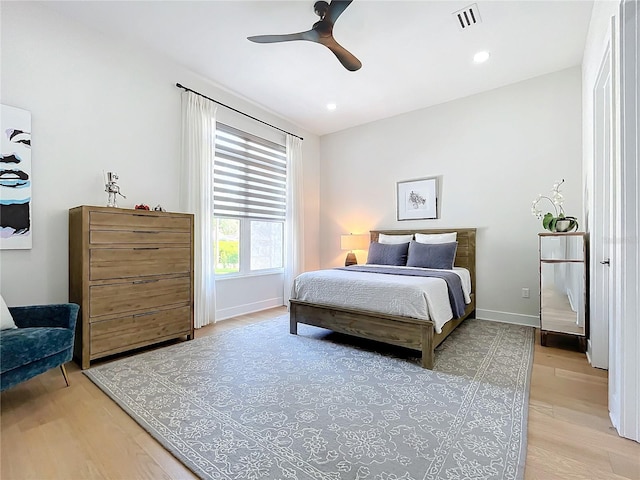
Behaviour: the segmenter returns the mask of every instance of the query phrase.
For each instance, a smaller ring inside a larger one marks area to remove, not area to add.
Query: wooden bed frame
[[[422,352],[421,366],[432,370],[434,361],[434,349],[465,319],[475,314],[476,270],[476,229],[467,228],[463,229],[378,230],[370,232],[371,241],[377,241],[380,233],[395,235],[418,233],[432,234],[456,231],[458,244],[454,265],[466,268],[470,271],[472,289],[471,303],[467,305],[463,317],[447,322],[442,329],[442,333],[435,333],[433,322],[424,320],[360,310],[315,304],[294,299],[290,299],[290,334],[297,334],[297,324],[302,323],[332,330],[337,332],[417,350]]]

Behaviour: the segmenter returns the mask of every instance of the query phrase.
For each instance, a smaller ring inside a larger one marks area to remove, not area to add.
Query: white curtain
[[[215,231],[213,220],[213,178],[216,114],[217,107],[214,102],[186,90],[182,95],[182,148],[180,194],[181,210],[194,214],[194,324],[196,329],[215,321],[215,263],[214,259]]]
[[[287,133],[286,143],[287,163],[287,212],[285,226],[285,262],[284,285],[284,302],[288,306],[294,278],[304,271],[304,241],[303,237],[304,227],[304,215],[302,171],[302,140]]]

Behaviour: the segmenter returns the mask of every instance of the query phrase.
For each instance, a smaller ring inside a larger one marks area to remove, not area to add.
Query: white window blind
[[[214,172],[214,216],[219,217],[242,217],[284,221],[286,213],[286,147],[225,125],[218,123],[216,129]]]

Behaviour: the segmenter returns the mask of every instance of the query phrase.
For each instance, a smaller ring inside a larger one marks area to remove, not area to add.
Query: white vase
[[[570,229],[571,224],[571,220],[566,220],[562,219],[564,220],[557,220],[555,226],[556,233],[557,232],[563,233],[566,232]]]

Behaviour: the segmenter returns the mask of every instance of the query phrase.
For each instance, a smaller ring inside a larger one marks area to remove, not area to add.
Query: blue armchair
[[[60,367],[68,387],[69,383],[64,364],[72,359],[76,324],[79,308],[77,304],[70,303],[66,304],[41,305],[17,307],[8,307],[17,328],[0,331],[0,391],[3,391],[50,369]]]

